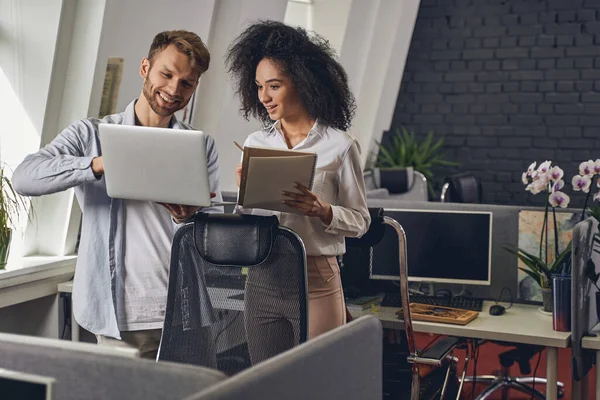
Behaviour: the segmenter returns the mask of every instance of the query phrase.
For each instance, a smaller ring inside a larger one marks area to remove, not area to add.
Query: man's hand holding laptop
[[[175,204],[163,203],[157,203],[166,208],[173,218],[176,223],[180,224],[185,222],[194,216],[196,212],[203,208],[201,207]],[[103,157],[99,156],[100,157],[95,157],[92,161],[91,167],[94,175],[98,177],[102,176],[104,172]],[[216,197],[216,193],[212,192],[211,191],[210,196],[212,198]]]
[[[183,205],[172,204],[164,203],[158,203],[167,209],[172,216],[175,222],[179,224],[184,223],[194,216],[196,212],[203,208],[203,207]],[[209,197],[213,198],[217,195],[215,194],[217,193],[211,192]]]

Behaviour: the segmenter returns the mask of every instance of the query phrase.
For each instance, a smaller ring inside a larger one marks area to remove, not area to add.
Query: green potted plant
[[[403,172],[408,166],[421,173],[426,177],[429,190],[432,196],[435,196],[432,183],[434,175],[433,168],[440,166],[458,166],[460,163],[445,160],[441,152],[444,141],[442,137],[434,140],[433,130],[429,132],[423,141],[419,142],[416,138],[414,132],[410,131],[407,128],[403,127],[390,135],[389,142],[385,144],[376,141],[379,151],[376,164],[380,169],[396,169]]]
[[[26,200],[16,193],[9,178],[5,174],[5,166],[0,169],[0,269],[4,269],[7,263],[8,259],[13,230],[19,217],[26,211],[27,213]]]

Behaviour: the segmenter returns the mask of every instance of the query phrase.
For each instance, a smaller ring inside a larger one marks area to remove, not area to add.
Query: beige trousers
[[[126,347],[139,349],[140,357],[156,360],[161,337],[162,329],[154,329],[152,330],[126,331],[121,332],[121,340],[101,335],[96,335],[98,345],[117,347]]]
[[[319,256],[309,256],[307,259],[307,271],[309,299],[309,337],[310,339],[344,324],[346,320],[344,296],[342,288],[339,266],[335,257]]]

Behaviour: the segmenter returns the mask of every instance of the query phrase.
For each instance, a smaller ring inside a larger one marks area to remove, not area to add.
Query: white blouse
[[[320,199],[331,204],[333,216],[331,223],[327,226],[317,217],[310,217],[288,213],[258,209],[244,209],[238,206],[238,212],[259,215],[278,215],[280,224],[295,231],[302,239],[306,248],[307,255],[312,256],[324,255],[329,256],[342,255],[345,251],[344,237],[360,237],[369,229],[370,219],[366,201],[364,179],[360,159],[360,150],[356,140],[344,132],[321,125],[317,121],[305,139],[293,148],[295,150],[317,152],[317,166],[312,190]],[[259,146],[288,149],[279,121],[276,121],[271,128],[255,132],[249,135],[243,146]]]

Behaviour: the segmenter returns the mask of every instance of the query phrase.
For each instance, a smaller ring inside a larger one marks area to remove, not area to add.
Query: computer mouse
[[[490,315],[497,316],[503,315],[504,314],[506,309],[505,308],[504,306],[497,304],[491,306],[489,311]]]

